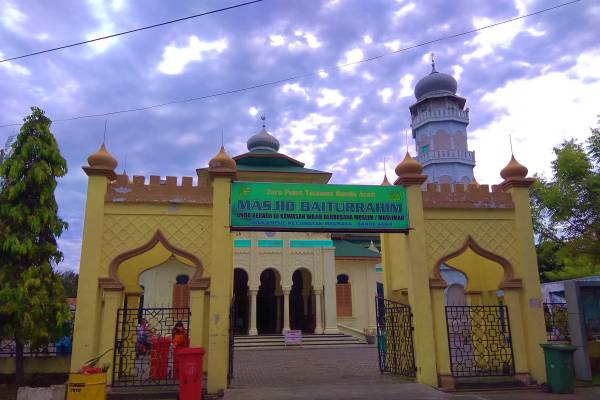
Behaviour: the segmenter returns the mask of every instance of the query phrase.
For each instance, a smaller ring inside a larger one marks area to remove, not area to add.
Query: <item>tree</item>
[[[77,296],[78,278],[78,274],[72,271],[66,271],[58,273],[64,288],[65,297],[70,298],[74,298]]]
[[[0,337],[14,339],[16,347],[16,376],[17,386],[24,382],[23,352],[26,342],[35,350],[60,337],[64,325],[69,319],[69,310],[64,301],[63,285],[51,267],[62,261],[62,253],[58,250],[56,240],[68,226],[57,215],[58,208],[54,195],[58,179],[67,173],[66,161],[61,155],[56,141],[50,130],[51,121],[41,109],[33,106],[31,115],[27,116],[12,146],[12,152],[0,166]]]
[[[548,280],[570,279],[589,275],[600,274],[600,129],[592,129],[591,134],[584,144],[569,139],[553,149],[556,157],[552,164],[553,177],[549,181],[537,175],[538,181],[532,187],[531,192],[534,222],[534,230],[538,237],[537,250],[542,278]]]

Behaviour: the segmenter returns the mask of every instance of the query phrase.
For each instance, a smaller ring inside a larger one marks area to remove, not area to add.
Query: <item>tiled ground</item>
[[[574,400],[585,400],[600,399],[600,387],[578,388],[575,395],[552,395],[536,391],[522,391],[459,393],[453,394],[441,392],[426,386],[406,381],[390,375],[380,375],[377,365],[377,353],[375,348],[355,348],[353,349],[298,349],[263,351],[239,351],[234,354],[235,369],[232,387],[225,393],[225,400],[271,400],[300,399],[329,400],[333,399],[348,400],[368,399],[385,400],[400,399],[423,400]]]
[[[308,382],[312,384],[327,383],[363,382],[370,384],[387,381],[402,382],[396,378],[386,375],[381,375],[378,369],[377,348],[366,348],[332,349],[295,349],[279,350],[239,351],[234,354],[234,379],[232,387],[237,388],[266,387],[303,385]]]

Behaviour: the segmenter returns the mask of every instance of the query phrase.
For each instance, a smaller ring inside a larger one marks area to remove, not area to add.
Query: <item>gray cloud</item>
[[[251,106],[267,113],[268,129],[280,139],[284,150],[292,156],[301,156],[315,168],[335,167],[334,182],[380,183],[383,157],[388,157],[388,176],[405,152],[403,131],[410,126],[408,107],[415,97],[400,97],[401,79],[409,73],[415,77],[411,85],[430,71],[424,56],[435,51],[439,71],[452,72],[454,65],[462,67],[458,93],[468,98],[472,118],[469,130],[485,137],[485,130],[512,113],[514,108],[498,109],[483,101],[484,96],[519,80],[533,81],[547,73],[573,71],[580,54],[600,51],[598,20],[600,12],[593,2],[583,2],[485,32],[487,36],[473,35],[430,45],[357,66],[353,71],[331,70],[325,78],[317,76],[295,81],[307,95],[282,91],[282,85],[141,112],[108,117],[108,149],[118,158],[121,172],[125,156],[129,174],[194,176],[194,168],[203,166],[217,152],[222,129],[229,153],[243,153],[246,139],[260,129],[259,121],[248,112]],[[342,62],[350,50],[359,49],[368,57],[391,51],[385,44],[396,41],[402,47],[473,28],[475,22],[484,17],[493,22],[549,6],[545,1],[533,0],[483,2],[434,0],[407,6],[411,1],[363,1],[357,0],[288,2],[281,0],[269,0],[253,6],[115,39],[104,47],[83,46],[14,62],[9,68],[0,64],[1,110],[0,123],[11,123],[26,115],[31,104],[40,106],[54,119],[146,105],[204,95],[312,71]],[[0,28],[2,56],[11,56],[88,38],[106,27],[118,31],[227,5],[218,0],[203,2],[201,11],[195,3],[146,1],[142,4],[124,0],[119,7],[72,0],[55,5],[43,2],[7,2],[1,7],[18,9],[25,20],[9,21],[4,18]],[[70,222],[70,229],[60,241],[66,256],[62,268],[77,269],[87,181],[80,168],[102,140],[104,117],[54,124],[53,128],[71,171],[57,189],[61,215]],[[165,75],[158,68],[167,46],[186,47],[193,36],[204,42],[227,40],[227,48],[220,52],[204,52],[201,59],[187,63],[180,74]],[[499,166],[481,158],[476,171],[486,179],[496,179]],[[335,89],[344,99],[340,104],[318,105],[324,89]],[[486,141],[477,137],[477,154],[487,154]],[[486,45],[492,46],[483,57],[468,57]],[[386,104],[377,92],[388,87],[392,92]],[[0,141],[14,131],[10,128],[0,130]],[[525,164],[537,162],[524,153],[520,160]],[[355,98],[363,100],[359,106],[351,107]],[[372,37],[372,43],[365,43],[364,36]],[[578,78],[594,83],[594,77]],[[561,101],[559,92],[554,101]],[[530,135],[542,132],[522,132]]]

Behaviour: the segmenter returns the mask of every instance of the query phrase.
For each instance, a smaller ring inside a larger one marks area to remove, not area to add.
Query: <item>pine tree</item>
[[[66,161],[61,155],[56,141],[50,130],[51,121],[38,107],[32,107],[32,114],[26,117],[18,135],[12,145],[12,152],[0,166],[0,338],[13,339],[16,345],[16,385],[23,385],[24,377],[23,353],[25,344],[29,344],[33,350],[38,349],[61,337],[63,325],[69,321],[69,311],[64,299],[62,283],[52,268],[62,260],[62,253],[58,250],[56,240],[68,226],[57,214],[58,208],[54,194],[58,179],[67,173]]]

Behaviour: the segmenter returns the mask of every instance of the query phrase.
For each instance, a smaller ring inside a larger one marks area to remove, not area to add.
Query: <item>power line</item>
[[[213,10],[206,12],[163,22],[126,31],[79,42],[61,46],[44,50],[22,55],[0,60],[0,63],[24,58],[42,54],[77,46],[124,35],[167,25],[212,14],[218,13],[264,1],[265,0],[253,0],[231,6]]]
[[[527,14],[498,22],[478,28],[454,34],[423,42],[383,54],[363,59],[358,61],[321,68],[315,71],[296,75],[276,80],[235,89],[217,92],[201,96],[138,107],[101,113],[89,114],[66,118],[53,120],[53,122],[63,122],[97,117],[101,117],[141,111],[177,104],[203,100],[216,97],[248,91],[269,86],[273,86],[288,82],[317,75],[321,72],[334,70],[377,60],[389,56],[431,44],[467,35],[529,17],[541,14],[579,2],[583,0],[573,0],[568,2],[563,3]],[[21,123],[8,124],[0,125],[0,128],[15,126],[20,126]]]

